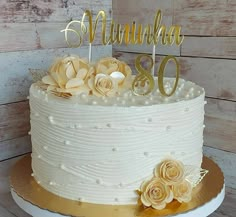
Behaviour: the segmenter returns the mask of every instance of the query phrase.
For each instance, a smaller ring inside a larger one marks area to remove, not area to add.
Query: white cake
[[[201,167],[202,158],[204,109],[204,89],[191,82],[180,79],[177,90],[173,96],[169,97],[162,96],[158,89],[148,96],[135,96],[131,91],[127,91],[118,97],[99,97],[83,94],[69,98],[59,97],[43,89],[36,83],[31,86],[30,93],[32,152],[32,164],[33,174],[38,183],[47,190],[55,194],[69,199],[98,204],[136,204],[138,196],[134,191],[140,188],[141,183],[153,174],[153,169],[160,161],[170,156],[181,161],[186,165],[192,165],[197,168]],[[165,79],[165,85],[172,87],[173,79]]]

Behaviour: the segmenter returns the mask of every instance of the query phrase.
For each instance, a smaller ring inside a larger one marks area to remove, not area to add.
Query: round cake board
[[[103,216],[116,217],[155,217],[162,216],[175,217],[173,216],[182,217],[202,217],[207,216],[214,212],[220,205],[224,199],[225,193],[224,177],[222,172],[218,166],[213,161],[208,158],[204,157],[202,167],[210,171],[200,184],[194,189],[192,201],[186,204],[181,204],[175,202],[163,210],[159,211],[154,209],[141,207],[137,205],[118,205],[114,206],[110,205],[105,205],[93,204],[65,199],[66,198],[59,197],[47,191],[37,184],[33,177],[31,175],[32,172],[31,167],[31,157],[28,155],[17,162],[12,170],[10,179],[11,181],[11,192],[14,200],[21,208],[34,217],[63,217],[67,216],[84,217],[99,217]]]
[[[202,217],[206,217],[212,213],[220,206],[224,199],[225,193],[225,187],[224,187],[218,196],[210,201],[204,205],[200,207],[186,213],[174,215],[169,216],[169,217],[173,216],[180,217],[197,217],[201,216]],[[70,217],[68,216],[67,216],[56,213],[51,212],[47,210],[42,209],[28,202],[19,196],[17,194],[12,188],[11,190],[12,196],[15,201],[19,207],[20,207],[26,212],[34,217]]]

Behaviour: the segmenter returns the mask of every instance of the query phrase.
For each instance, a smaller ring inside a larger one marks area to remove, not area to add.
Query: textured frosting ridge
[[[147,105],[147,97],[140,98],[137,106],[127,104],[122,106],[112,105],[103,105],[105,101],[94,103],[94,99],[81,104],[80,99],[64,99],[45,92],[36,84],[32,85],[30,91],[31,125],[31,133],[33,150],[32,155],[32,165],[34,177],[44,188],[53,193],[70,199],[99,204],[134,204],[138,201],[135,190],[139,188],[141,183],[151,175],[155,166],[166,157],[171,156],[181,161],[187,165],[193,165],[200,168],[202,159],[204,109],[204,91],[198,86],[190,82],[182,81],[181,85],[188,89],[180,88],[179,93],[170,102],[162,101],[149,100]],[[188,90],[197,92],[190,97],[186,97]],[[144,104],[140,105],[141,100]]]

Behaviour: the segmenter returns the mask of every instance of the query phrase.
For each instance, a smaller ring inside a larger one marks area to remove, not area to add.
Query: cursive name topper
[[[145,26],[141,24],[137,24],[134,22],[131,24],[126,24],[122,25],[112,20],[107,31],[107,17],[105,11],[99,11],[94,22],[91,11],[86,10],[81,20],[74,20],[68,23],[68,24],[64,30],[60,31],[65,33],[65,37],[67,44],[71,47],[80,47],[83,42],[85,35],[89,34],[89,43],[91,44],[94,42],[97,31],[97,27],[101,22],[101,37],[103,45],[112,44],[120,44],[125,43],[126,45],[133,44],[142,44],[145,42],[149,45],[158,45],[160,41],[162,45],[173,45],[174,43],[179,46],[183,42],[184,36],[181,36],[181,27],[178,25],[174,25],[169,28],[161,24],[162,20],[162,14],[161,10],[157,10],[156,14],[153,20],[153,24],[149,24]],[[77,43],[72,43],[69,38],[69,34],[73,34],[77,39]]]

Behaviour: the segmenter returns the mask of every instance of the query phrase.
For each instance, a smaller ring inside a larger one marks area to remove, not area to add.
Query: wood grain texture
[[[216,99],[213,99],[207,98],[207,104],[205,107],[206,116],[205,117],[205,123],[206,127],[204,131],[204,144],[207,146],[234,153],[236,153],[236,102]]]
[[[64,56],[70,54],[75,54],[79,55],[83,57],[88,57],[88,47],[82,47],[78,48],[72,48],[50,49],[36,50],[32,51],[16,52],[0,53],[0,72],[7,72],[1,74],[0,93],[0,105],[3,104],[25,100],[28,95],[30,85],[32,82],[32,80],[28,70],[29,68],[38,69],[47,69],[56,57]],[[110,45],[106,46],[93,46],[92,51],[92,56],[94,61],[102,57],[111,56],[112,53],[112,49]]]
[[[205,123],[206,127],[204,131],[204,144],[207,146],[231,152],[236,154],[236,121],[232,121],[213,117],[205,116]]]
[[[9,180],[10,170],[13,165],[20,159],[21,159],[22,155],[21,157],[17,157],[4,161],[0,161],[0,194],[8,193],[10,190]]]
[[[113,51],[114,55],[116,52],[122,52],[137,53],[142,54],[140,53],[152,54],[153,49],[153,45],[145,45],[145,44],[141,46],[139,45],[127,45],[123,44],[121,45],[113,45]],[[165,46],[161,44],[158,44],[155,50],[156,54],[161,55],[169,55],[180,56],[180,46],[175,45],[169,46]]]
[[[113,0],[113,17],[116,23],[117,22],[123,24],[128,23],[132,23],[134,20],[138,25],[138,23],[143,24],[153,24],[153,20],[157,10],[161,8],[163,16],[162,23],[168,26],[172,25],[173,5],[173,0],[138,0],[140,1],[132,0]]]
[[[29,106],[28,101],[24,101],[22,102],[9,104],[0,106],[0,120],[1,118],[0,127],[0,142],[3,141],[16,138],[18,137],[25,136],[29,130]]]
[[[230,78],[235,78],[235,74],[236,60],[228,60],[224,59],[220,61],[217,59],[201,58],[183,57],[179,57],[178,59],[180,63],[181,69],[181,77],[187,80],[193,81],[204,88],[206,92],[206,96],[214,98],[232,100],[236,101],[236,89],[235,80]],[[113,52],[114,56],[115,56],[121,60],[126,61],[134,70],[134,65],[135,59],[138,54],[134,53]],[[156,56],[156,64],[160,63],[160,60],[164,57]]]
[[[182,26],[183,33],[184,35],[205,36],[236,36],[236,1],[234,0],[174,0],[174,15],[173,22]]]
[[[204,146],[203,151],[204,155],[211,158],[212,159],[220,166],[224,174],[225,178],[225,183],[227,187],[236,188],[236,172],[235,168],[236,162],[236,154],[224,151],[209,147]]]
[[[64,22],[68,21],[72,19],[77,19],[81,18],[85,10],[90,9],[95,16],[101,9],[106,11],[108,18],[111,18],[111,0],[94,0],[96,1],[88,0],[82,0],[78,1],[70,0],[65,0],[61,1],[55,0],[16,0],[12,1],[6,0],[0,0],[0,23],[9,23],[14,22],[12,23],[31,22]]]
[[[211,98],[206,98],[207,102],[207,103],[205,106],[205,111],[207,116],[220,118],[226,120],[236,121],[236,102],[232,101],[223,100]]]
[[[67,48],[68,46],[65,40],[65,34],[60,31],[66,28],[68,23],[64,22],[51,23],[45,22],[40,23],[0,23],[0,29],[4,30],[0,33],[0,52],[19,51],[33,50],[37,49],[60,48]],[[101,24],[99,24],[97,30],[95,39],[93,43],[94,46],[102,44]],[[78,38],[73,34],[69,33],[68,35],[71,43],[77,42]],[[89,42],[88,41],[88,34],[86,34],[83,41],[82,46],[88,46]],[[76,30],[80,30],[80,26],[74,24]],[[109,22],[107,26],[107,32],[109,29]],[[84,24],[88,24],[87,22]]]
[[[0,142],[0,161],[3,160],[4,160],[17,156],[31,152],[31,143],[30,136],[26,135],[28,136],[19,137],[14,139],[7,140],[2,142]],[[28,125],[30,128],[29,124]]]
[[[184,41],[181,47],[181,56],[186,56],[205,57],[221,58],[228,59],[236,59],[236,37],[185,37]]]

